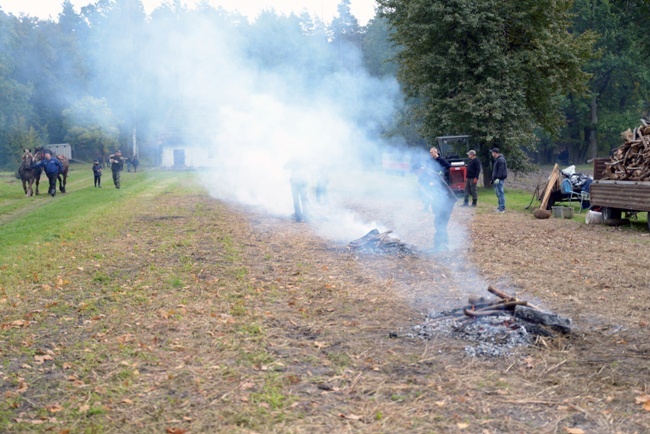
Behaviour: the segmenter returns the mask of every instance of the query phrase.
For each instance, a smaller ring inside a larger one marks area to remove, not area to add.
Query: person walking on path
[[[137,156],[138,155],[134,155],[132,161],[132,163],[134,171],[135,172],[137,173],[137,169],[139,164],[139,160]]]
[[[498,207],[496,211],[499,213],[505,213],[506,205],[504,189],[504,183],[507,178],[507,166],[505,158],[500,152],[499,148],[494,147],[491,151],[494,161],[491,179],[498,201]]]
[[[95,161],[92,168],[94,176],[94,186],[102,189],[101,184],[102,169],[101,167],[98,160],[95,160]]]
[[[124,159],[120,150],[116,150],[116,152],[108,157],[111,164],[112,175],[115,186],[118,189],[120,189],[120,182],[121,172],[123,169],[124,163]]]
[[[464,202],[462,206],[466,207],[469,206],[469,197],[472,196],[472,207],[476,207],[478,195],[477,192],[477,186],[479,177],[481,170],[481,164],[479,160],[476,156],[476,151],[470,150],[467,154],[470,160],[467,166],[467,173],[464,191]]]
[[[44,151],[44,159],[35,165],[32,165],[31,168],[34,169],[42,167],[47,175],[49,182],[49,187],[48,194],[54,197],[56,193],[56,181],[59,175],[59,174],[63,172],[63,166],[57,157],[53,158],[50,151]]]

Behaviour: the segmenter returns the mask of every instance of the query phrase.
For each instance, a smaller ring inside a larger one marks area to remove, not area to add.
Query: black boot
[[[470,206],[475,207],[477,206],[477,199],[473,199],[472,201],[472,205]]]
[[[466,207],[470,206],[468,204],[468,199],[466,198],[465,197],[462,207]]]

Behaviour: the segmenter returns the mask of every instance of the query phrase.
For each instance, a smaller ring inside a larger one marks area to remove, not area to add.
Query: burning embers
[[[396,238],[389,236],[392,232],[391,230],[380,233],[377,229],[373,229],[361,238],[350,242],[347,247],[352,251],[367,253],[381,254],[382,253],[393,253],[410,255],[415,253],[415,249]]]
[[[424,323],[414,326],[414,336],[429,339],[438,335],[455,337],[474,342],[477,345],[465,347],[466,352],[473,356],[507,356],[515,347],[535,344],[541,338],[553,338],[558,333],[569,333],[571,329],[571,319],[544,311],[524,300],[517,299],[491,286],[487,290],[497,298],[488,299],[473,295],[468,298],[468,305],[448,311],[430,313]]]

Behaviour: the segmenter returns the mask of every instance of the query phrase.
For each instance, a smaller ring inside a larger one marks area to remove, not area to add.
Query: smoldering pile
[[[487,290],[497,298],[490,298],[471,295],[466,306],[442,312],[430,312],[423,323],[413,326],[413,333],[406,336],[430,339],[436,336],[443,336],[457,338],[473,342],[464,349],[470,356],[480,356],[497,357],[510,355],[514,349],[518,347],[534,345],[544,339],[552,339],[561,334],[571,333],[572,320],[541,309],[523,300],[518,299],[490,286]]]
[[[387,254],[408,255],[412,255],[416,254],[416,248],[407,244],[396,238],[389,236],[392,232],[391,230],[380,233],[377,229],[373,229],[362,237],[349,243],[347,248],[351,251],[368,254]]]

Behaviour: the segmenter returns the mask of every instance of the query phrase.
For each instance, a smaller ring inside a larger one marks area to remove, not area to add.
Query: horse
[[[63,155],[56,155],[51,151],[42,147],[37,147],[34,151],[34,157],[37,162],[43,159],[46,152],[50,153],[54,158],[54,156],[62,163],[63,169],[58,176],[59,185],[59,189],[61,193],[66,193],[66,189],[67,177],[69,169],[69,162],[67,158]]]
[[[34,159],[30,149],[24,149],[22,159],[22,163],[18,170],[18,173],[21,180],[26,197],[31,197],[34,193],[33,188],[33,184],[36,183],[36,194],[39,194],[38,188],[39,186],[40,177],[42,170],[41,168],[33,169],[31,167],[34,161]]]

